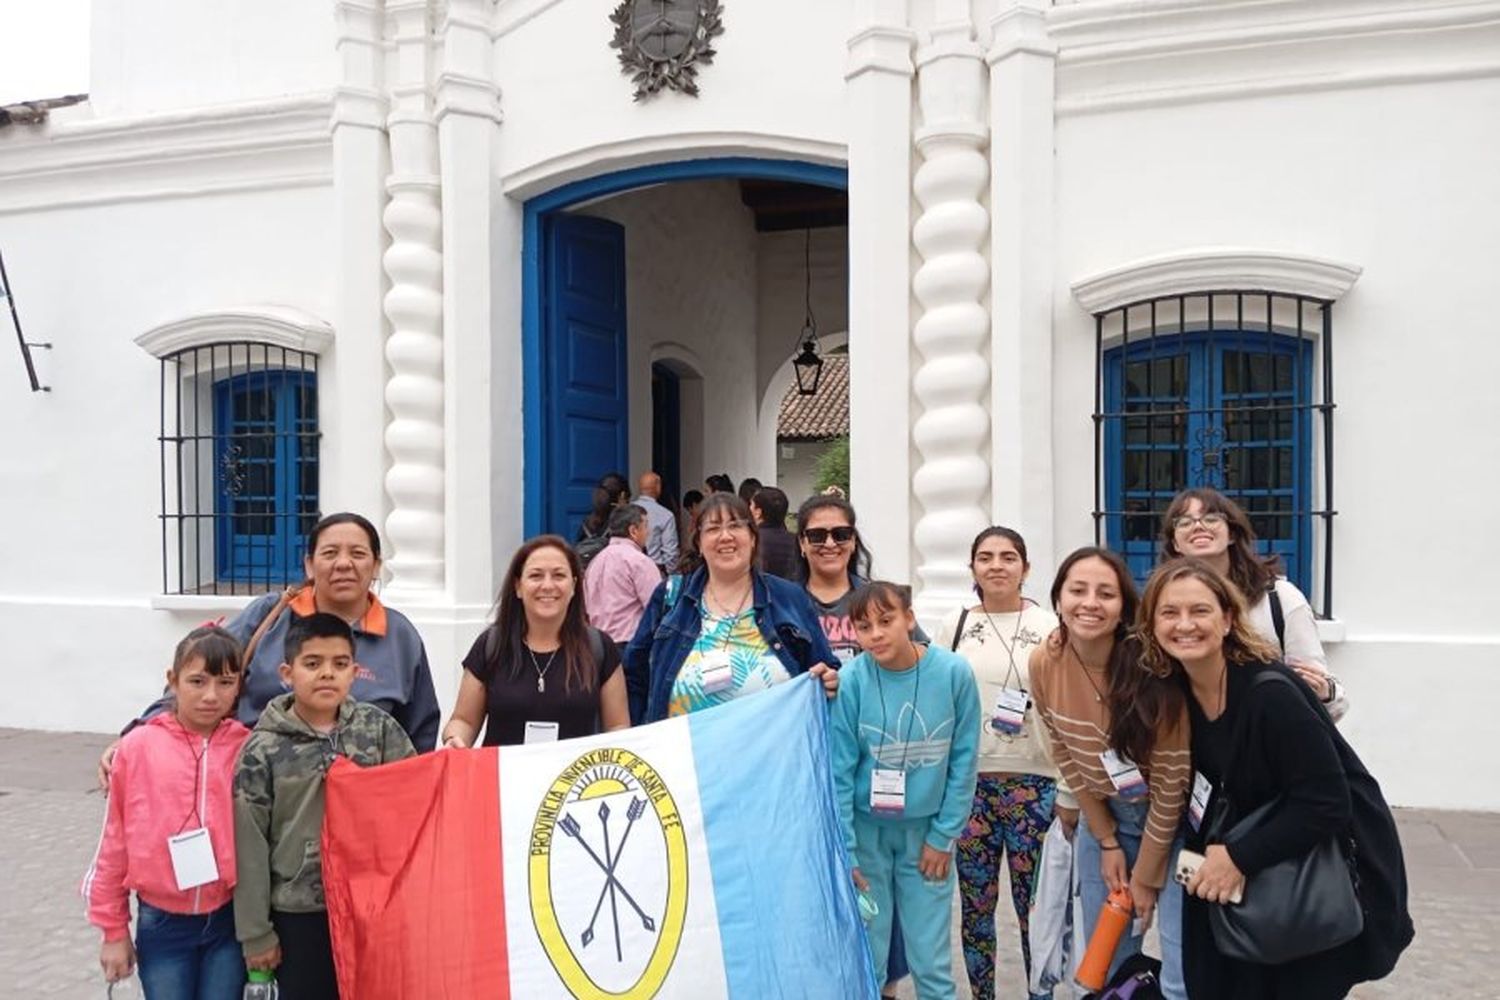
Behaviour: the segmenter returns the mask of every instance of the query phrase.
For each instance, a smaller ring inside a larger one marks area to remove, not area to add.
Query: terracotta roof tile
[[[844,354],[823,355],[824,363],[817,393],[811,396],[799,396],[795,380],[781,402],[778,421],[778,440],[829,440],[849,434],[849,379],[848,356]]]

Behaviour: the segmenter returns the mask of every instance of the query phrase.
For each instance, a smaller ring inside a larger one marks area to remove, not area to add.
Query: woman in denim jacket
[[[638,725],[715,706],[759,691],[808,671],[820,677],[831,698],[837,688],[836,662],[808,596],[799,586],[755,570],[758,534],[746,503],[733,494],[715,493],[699,509],[692,542],[701,564],[685,577],[673,576],[657,588],[624,657],[632,723]]]

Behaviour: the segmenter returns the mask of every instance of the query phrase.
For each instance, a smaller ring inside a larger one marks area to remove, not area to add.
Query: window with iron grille
[[[259,594],[301,578],[307,533],[319,516],[318,466],[317,357],[314,353],[254,342],[227,342],[186,348],[161,357],[161,467],[163,592],[186,594]]]
[[[1304,592],[1322,617],[1331,616],[1333,558],[1332,453],[1332,333],[1330,301],[1264,292],[1225,292],[1162,297],[1096,314],[1095,477],[1095,541],[1122,553],[1141,583],[1159,559],[1162,517],[1176,492],[1189,487],[1213,487],[1238,503],[1251,518],[1262,553],[1279,555],[1286,576]]]

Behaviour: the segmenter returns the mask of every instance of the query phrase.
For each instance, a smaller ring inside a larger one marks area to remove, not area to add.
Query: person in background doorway
[[[474,747],[483,730],[483,746],[519,745],[580,737],[629,726],[624,679],[616,646],[605,634],[587,624],[577,556],[560,536],[542,535],[527,542],[514,554],[498,597],[495,621],[476,638],[463,662],[463,672],[453,714],[443,731],[443,747]],[[627,518],[628,507],[616,512],[616,517]],[[655,582],[653,565],[644,568]],[[645,522],[637,507],[636,524]]]
[[[621,473],[611,472],[602,476],[592,493],[590,513],[584,518],[574,542],[581,542],[586,539],[606,537],[609,514],[616,508],[630,501],[629,484]]]
[[[1168,879],[1180,844],[1178,833],[1191,778],[1187,708],[1180,688],[1162,683],[1142,669],[1140,645],[1132,635],[1138,598],[1129,568],[1118,554],[1095,546],[1074,550],[1060,565],[1050,593],[1061,626],[1030,655],[1031,693],[1063,781],[1079,807],[1060,800],[1056,809],[1074,843],[1082,924],[1079,942],[1089,941],[1108,893],[1127,888],[1138,924],[1118,942],[1110,967],[1111,977],[1128,957],[1141,951],[1145,928],[1156,914],[1162,951],[1161,992],[1168,1000],[1183,1000],[1181,886]],[[1077,822],[1080,807],[1086,822]]]
[[[696,490],[689,490],[683,494],[681,508],[678,513],[679,535],[679,559],[668,569],[669,573],[676,571],[696,532],[697,511],[704,498],[703,492]]]
[[[1209,487],[1183,490],[1172,501],[1164,517],[1162,531],[1162,560],[1185,556],[1202,559],[1239,588],[1248,608],[1247,624],[1267,642],[1279,650],[1283,660],[1315,692],[1335,722],[1342,718],[1349,706],[1346,688],[1327,670],[1327,659],[1318,636],[1315,617],[1305,595],[1280,573],[1280,557],[1256,554],[1257,537],[1248,516],[1235,502]]]
[[[720,473],[708,476],[705,481],[706,495],[722,492],[727,493],[735,493],[735,488],[733,482],[727,474]]]
[[[760,531],[759,557],[763,571],[794,582],[799,578],[798,546],[795,538],[786,528],[788,501],[786,494],[777,487],[763,487],[756,492],[749,505]]]
[[[971,571],[979,601],[956,608],[941,622],[935,642],[963,656],[974,672],[981,699],[978,777],[972,811],[956,850],[962,917],[963,949],[973,1000],[994,1000],[996,969],[996,910],[1003,876],[1002,861],[1007,862],[1011,895],[1020,931],[1023,966],[1030,980],[1029,912],[1042,842],[1052,818],[1058,772],[1048,754],[1046,737],[1030,699],[1029,657],[1058,625],[1056,614],[1022,597],[1022,588],[1030,568],[1024,538],[1013,529],[993,525],[978,533],[971,546]]]
[[[656,588],[661,582],[660,568],[644,553],[643,547],[649,530],[646,511],[632,503],[616,509],[611,516],[608,532],[610,540],[608,546],[594,558],[584,573],[583,588],[584,606],[590,623],[622,645],[629,642]]]
[[[740,483],[737,491],[740,498],[748,504],[750,503],[756,493],[763,488],[763,484],[758,478],[752,477],[748,477]]]
[[[662,483],[661,477],[655,471],[648,471],[640,475],[638,482],[638,495],[632,502],[644,510],[647,521],[647,535],[645,545],[645,553],[661,570],[664,575],[673,571],[677,564],[679,555],[679,531],[676,515],[660,502]]]

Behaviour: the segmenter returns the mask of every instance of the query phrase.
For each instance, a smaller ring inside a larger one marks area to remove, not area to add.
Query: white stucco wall
[[[789,497],[789,513],[795,514],[800,504],[812,495],[816,474],[816,465],[819,457],[829,446],[829,442],[801,441],[783,441],[778,446],[778,459],[775,482]]]
[[[1355,705],[1343,727],[1396,802],[1413,805],[1500,808],[1500,780],[1452,767],[1454,758],[1478,749],[1488,725],[1487,701],[1479,696],[1500,664],[1500,630],[1492,610],[1500,600],[1500,579],[1485,570],[1500,557],[1500,535],[1489,529],[1489,496],[1498,484],[1491,429],[1500,425],[1500,403],[1490,386],[1500,361],[1500,342],[1475,332],[1494,326],[1485,271],[1500,255],[1500,203],[1491,167],[1500,141],[1500,81],[1490,79],[1275,96],[1061,117],[1057,126],[1057,211],[1055,393],[1058,552],[1091,541],[1094,337],[1092,320],[1069,295],[1069,282],[1143,256],[1201,246],[1259,247],[1333,258],[1365,269],[1350,293],[1334,307],[1335,501],[1334,610],[1348,637],[1329,647],[1331,668],[1347,681]]]
[[[142,0],[95,0],[91,8],[89,96],[94,113],[101,117],[149,113],[329,90],[337,81],[338,59],[335,50],[335,3],[301,0]]]

